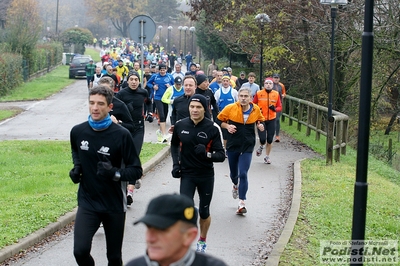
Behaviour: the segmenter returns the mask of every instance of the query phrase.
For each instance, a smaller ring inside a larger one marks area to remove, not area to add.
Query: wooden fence
[[[310,135],[312,130],[315,131],[316,140],[320,141],[320,136],[322,135],[326,136],[326,164],[332,164],[334,157],[335,161],[340,161],[340,155],[346,155],[346,148],[348,141],[348,135],[349,117],[342,113],[332,110],[332,117],[328,118],[327,116],[328,108],[311,102],[287,95],[283,103],[282,119],[288,118],[290,127],[295,122],[297,125],[297,130],[301,132],[302,126],[306,126],[306,136]]]

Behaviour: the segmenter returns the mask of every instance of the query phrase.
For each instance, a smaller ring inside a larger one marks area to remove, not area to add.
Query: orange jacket
[[[264,118],[258,106],[252,103],[249,104],[252,105],[252,109],[245,123],[244,121],[243,112],[240,102],[236,102],[226,106],[218,115],[217,118],[219,121],[234,125],[236,126],[237,131],[233,134],[227,133],[227,145],[226,149],[230,151],[245,152],[253,152],[256,141],[255,132],[255,125],[258,121],[263,122]]]
[[[279,94],[276,90],[272,90],[268,93],[266,89],[262,89],[256,93],[253,99],[253,103],[257,104],[259,106],[266,121],[272,120],[276,118],[276,112],[280,112],[282,109],[282,107]],[[274,111],[268,108],[272,105],[275,106],[275,111]]]

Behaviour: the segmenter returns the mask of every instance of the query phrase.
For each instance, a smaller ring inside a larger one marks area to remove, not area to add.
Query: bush
[[[10,91],[21,84],[23,80],[22,69],[22,55],[15,54],[6,52],[0,54],[0,80],[3,80],[0,84],[0,96],[4,96]]]

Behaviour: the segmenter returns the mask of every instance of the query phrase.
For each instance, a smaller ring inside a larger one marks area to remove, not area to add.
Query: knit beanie
[[[203,74],[198,74],[200,75],[196,75],[196,79],[197,85],[198,86],[206,80],[207,80],[207,76]]]
[[[205,111],[207,110],[207,100],[203,95],[199,94],[194,94],[194,95],[190,97],[189,101],[189,105],[192,101],[200,102],[202,105]]]
[[[138,77],[138,78],[140,82],[140,76],[138,72],[134,71],[131,71],[128,73],[127,80],[129,80],[130,76],[134,75]]]

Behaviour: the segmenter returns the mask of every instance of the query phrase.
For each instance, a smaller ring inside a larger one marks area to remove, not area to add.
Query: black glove
[[[206,149],[205,145],[201,144],[197,144],[194,148],[196,149],[194,150],[196,155],[199,155],[203,157],[206,157]]]
[[[114,178],[115,174],[118,169],[115,166],[114,168],[108,158],[104,155],[103,157],[103,161],[99,161],[97,164],[97,175],[107,180],[111,180]]]
[[[74,168],[70,170],[69,175],[71,179],[74,182],[72,183],[78,184],[80,182],[82,174],[82,170],[80,166],[79,165],[75,165],[77,166],[74,166]]]
[[[149,122],[150,123],[154,122],[153,121],[153,115],[150,111],[147,115],[145,120]]]
[[[270,105],[269,108],[271,110],[275,112],[276,112],[275,107],[274,105]]]
[[[181,178],[181,169],[179,164],[175,164],[177,165],[173,165],[173,169],[172,169],[171,173],[174,178]]]

